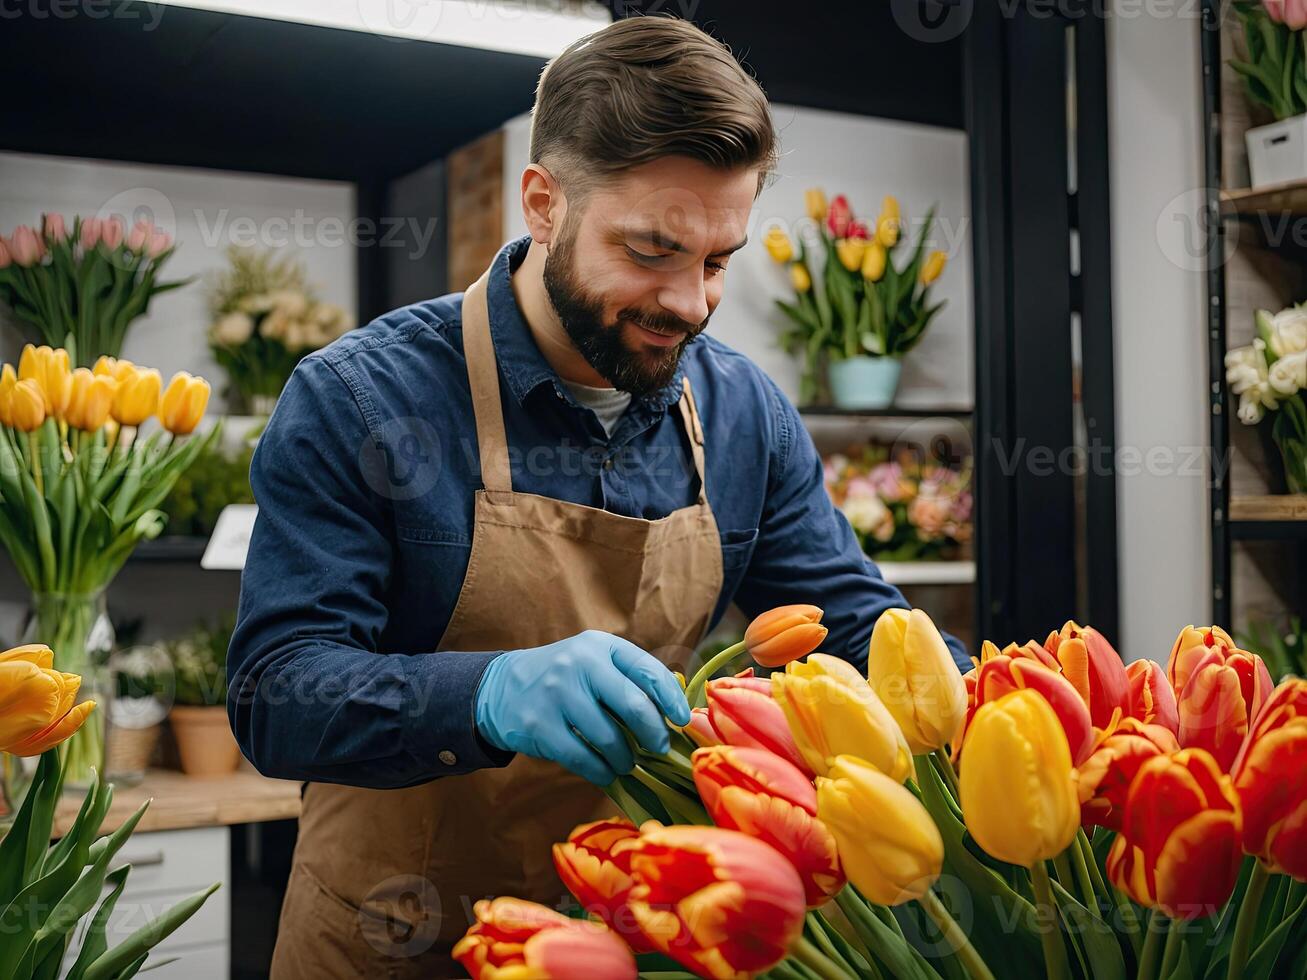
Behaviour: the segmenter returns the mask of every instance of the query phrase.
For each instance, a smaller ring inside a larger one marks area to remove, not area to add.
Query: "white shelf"
[[[976,574],[974,561],[917,561],[913,562],[876,562],[886,582],[896,585],[949,585],[974,583]]]

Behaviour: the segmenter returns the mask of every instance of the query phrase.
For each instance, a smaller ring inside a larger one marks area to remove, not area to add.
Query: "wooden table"
[[[114,799],[100,832],[107,833],[118,827],[147,799],[153,799],[137,827],[137,832],[220,826],[236,824],[298,818],[301,807],[300,791],[301,783],[264,777],[249,767],[228,775],[215,777],[197,777],[170,770],[149,770],[141,782],[131,786],[115,785]],[[80,794],[65,794],[58,804],[53,830],[55,837],[66,833],[75,818],[82,801]]]

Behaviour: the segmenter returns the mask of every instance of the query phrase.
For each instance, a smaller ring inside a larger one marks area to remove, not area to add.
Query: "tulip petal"
[[[64,715],[46,728],[34,734],[24,741],[9,746],[6,750],[16,756],[27,757],[39,755],[65,741],[79,730],[96,705],[96,701],[88,700],[76,705]]]

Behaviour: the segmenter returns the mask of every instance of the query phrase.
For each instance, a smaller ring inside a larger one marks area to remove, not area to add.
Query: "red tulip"
[[[1301,881],[1307,881],[1307,679],[1289,678],[1274,691],[1259,714],[1233,768],[1232,779],[1243,810],[1242,844],[1244,851],[1259,858],[1271,872],[1287,874]]]
[[[1173,918],[1194,919],[1212,915],[1223,907],[1233,891],[1242,862],[1239,803],[1229,777],[1222,773],[1215,759],[1203,749],[1186,749],[1172,755],[1160,755],[1144,762],[1126,794],[1121,836],[1113,844],[1105,866],[1111,882],[1137,902]]]
[[[1092,750],[1094,734],[1088,707],[1074,686],[1062,675],[1042,665],[1037,660],[1000,654],[983,661],[977,672],[975,703],[969,710],[960,740],[965,754],[965,732],[976,712],[983,705],[1013,691],[1029,688],[1039,693],[1055,711],[1066,733],[1074,765],[1082,764]]]
[[[1014,643],[1010,643],[1000,652],[993,643],[986,641],[982,644],[982,660],[989,659],[1002,655],[1033,660],[1057,672],[1062,672],[1062,667],[1055,656],[1043,645],[1032,639],[1020,646]]]
[[[628,899],[631,912],[654,947],[703,978],[751,977],[779,963],[802,933],[805,914],[804,888],[796,869],[774,848],[741,832],[715,827],[685,826],[662,827],[652,822],[644,826],[631,861],[631,873],[637,882]],[[574,972],[570,976],[607,976]]]
[[[721,742],[732,745],[749,746],[764,749],[786,759],[811,778],[811,771],[798,749],[782,708],[772,699],[770,679],[754,677],[751,668],[736,676],[709,681],[705,688],[708,704],[708,717]]]
[[[42,234],[48,240],[54,242],[63,242],[67,236],[67,232],[65,220],[61,214],[53,213],[47,213],[42,216]]]
[[[827,225],[832,236],[838,239],[847,237],[847,232],[852,219],[852,214],[847,198],[841,194],[831,200],[827,214]]]
[[[1123,715],[1129,711],[1129,684],[1124,665],[1118,653],[1101,633],[1091,627],[1083,627],[1069,620],[1058,633],[1050,633],[1044,647],[1058,660],[1063,674],[1074,686],[1090,710],[1091,721],[1095,727],[1106,728],[1110,723],[1114,712],[1119,708]]]
[[[1179,740],[1183,748],[1203,748],[1212,753],[1224,771],[1229,771],[1248,733],[1250,725],[1271,693],[1273,686],[1268,670],[1259,656],[1240,650],[1218,645],[1204,648],[1199,656],[1187,659],[1187,681],[1178,694]]]
[[[1161,665],[1151,660],[1143,659],[1132,663],[1125,669],[1130,687],[1130,702],[1127,715],[1145,723],[1161,725],[1174,733],[1180,731],[1176,696]]]
[[[700,748],[693,753],[694,781],[705,807],[718,826],[742,832],[767,843],[786,856],[800,874],[808,907],[817,908],[841,890],[845,882],[834,837],[817,816],[816,792],[811,780],[794,766],[773,753],[754,748],[735,746]]]
[[[746,649],[755,662],[764,667],[776,668],[803,657],[816,650],[827,635],[827,628],[819,625],[824,610],[814,605],[788,605],[775,608],[761,614],[750,622],[743,637]]]
[[[868,228],[863,222],[854,220],[849,222],[844,238],[852,239],[869,240],[871,236]]]
[[[10,239],[9,247],[14,263],[23,268],[31,267],[41,260],[45,253],[45,246],[39,235],[30,226],[20,225],[14,231]]]
[[[1235,642],[1224,630],[1216,626],[1197,628],[1191,625],[1181,630],[1174,643],[1167,665],[1167,676],[1172,688],[1178,696],[1183,690],[1197,660],[1205,656],[1207,650],[1222,648],[1229,650],[1237,649]]]
[[[1135,776],[1144,763],[1159,755],[1168,755],[1180,751],[1174,733],[1160,725],[1147,724],[1128,716],[1115,728],[1104,733],[1088,758],[1078,769],[1077,785],[1081,806],[1082,822],[1085,826],[1100,825],[1119,832],[1122,827],[1124,808],[1128,791]]]
[[[452,955],[468,972],[471,980],[494,980],[501,977],[529,977],[533,980],[568,980],[579,977],[611,978],[615,980],[637,980],[637,968],[633,955],[623,942],[602,924],[594,921],[570,919],[544,906],[514,898],[501,897],[490,901],[480,900],[473,906],[477,921],[453,948]]]
[[[586,911],[601,918],[639,953],[652,950],[640,932],[626,904],[628,895],[635,883],[630,874],[632,848],[640,835],[634,824],[623,818],[612,818],[578,826],[570,834],[567,842],[553,845],[554,864],[563,883]]]

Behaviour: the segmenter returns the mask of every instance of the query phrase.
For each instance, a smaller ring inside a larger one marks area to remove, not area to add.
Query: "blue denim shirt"
[[[242,580],[238,622],[229,653],[229,714],[245,755],[266,775],[386,789],[505,763],[512,757],[483,742],[474,727],[473,704],[481,673],[498,651],[435,655],[461,587],[470,555],[474,493],[482,485],[464,352],[459,293],[396,310],[305,358],[294,372],[256,448],[250,474],[259,509]],[[823,649],[863,666],[874,621],[887,608],[907,606],[898,590],[884,582],[825,492],[820,459],[793,406],[755,364],[705,333],[686,349],[677,378],[665,390],[633,401],[609,438],[592,411],[578,405],[539,351],[514,299],[509,275],[526,254],[526,238],[507,245],[495,259],[487,294],[515,489],[654,520],[695,501],[698,483],[675,402],[687,373],[705,426],[708,496],[720,530],[724,580],[713,623],[733,600],[750,617],[776,605],[804,602],[822,606],[830,633]],[[950,640],[958,665],[971,667],[961,646]]]

